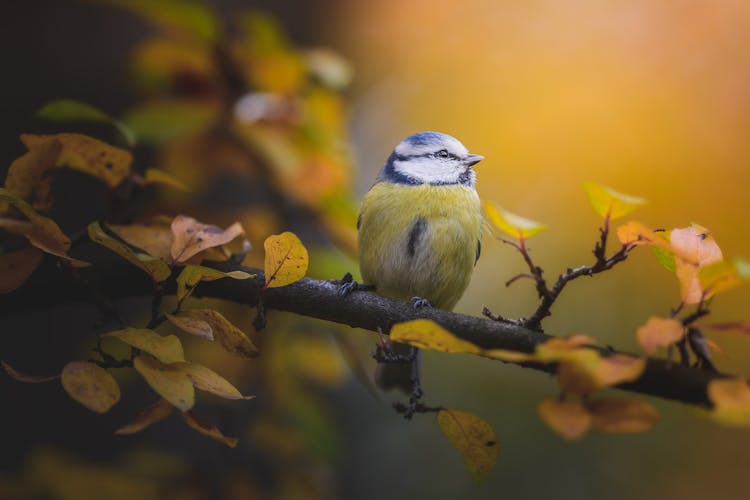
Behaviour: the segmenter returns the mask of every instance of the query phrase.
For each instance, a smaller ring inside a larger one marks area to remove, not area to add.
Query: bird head
[[[405,184],[421,184],[444,185],[459,184],[474,187],[475,179],[475,173],[472,167],[484,158],[483,156],[469,153],[467,149],[460,141],[449,135],[437,132],[427,132],[415,133],[407,137],[398,144],[392,152],[382,170],[379,178],[387,181]]]

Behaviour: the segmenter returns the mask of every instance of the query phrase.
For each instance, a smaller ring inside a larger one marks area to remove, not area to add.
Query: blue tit
[[[474,165],[483,159],[481,155],[470,154],[465,146],[452,136],[437,132],[420,132],[407,137],[395,147],[363,201],[357,224],[361,275],[365,284],[374,285],[376,293],[389,297],[415,301],[415,305],[429,305],[450,311],[464,293],[481,250],[481,235],[482,221],[479,198],[475,188]],[[398,386],[406,389],[403,376],[396,376],[388,383],[388,371],[396,372],[397,365],[384,365],[378,378],[381,387]]]

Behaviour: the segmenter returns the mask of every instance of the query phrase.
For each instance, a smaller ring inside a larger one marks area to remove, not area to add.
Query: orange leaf
[[[116,381],[106,370],[91,362],[75,361],[66,364],[62,371],[61,379],[63,387],[69,396],[96,413],[105,413],[120,400],[120,390]]]
[[[710,293],[705,294],[699,279],[699,270],[703,267],[721,261],[723,257],[720,249],[713,238],[706,229],[699,226],[694,225],[688,228],[678,229],[673,229],[670,234],[670,244],[675,255],[675,270],[680,286],[681,301],[685,304],[695,304],[708,297]]]
[[[570,441],[574,441],[583,437],[590,428],[592,420],[591,416],[581,403],[577,401],[562,401],[556,398],[548,398],[541,401],[538,407],[538,413],[543,422],[560,436]]]
[[[169,402],[164,399],[159,400],[138,414],[132,422],[121,427],[113,432],[117,435],[128,435],[137,433],[154,424],[168,417],[173,412],[174,408]]]
[[[201,434],[210,438],[218,441],[232,448],[236,447],[239,441],[235,438],[224,436],[220,430],[211,422],[207,419],[201,417],[190,411],[185,412],[181,412],[180,415],[188,426],[192,428]]]
[[[661,347],[667,347],[682,339],[685,335],[685,327],[678,321],[673,319],[661,318],[652,316],[648,320],[646,324],[638,328],[636,333],[638,342],[642,349],[649,354],[653,354]]]
[[[281,287],[292,283],[304,277],[307,271],[309,259],[307,250],[297,236],[290,232],[285,232],[281,234],[269,236],[264,242],[265,256],[265,263],[264,268],[267,288]]]
[[[668,242],[658,234],[639,222],[635,221],[630,221],[625,224],[618,227],[617,232],[618,239],[622,245],[651,245],[665,249],[670,250],[671,248]]]
[[[173,259],[176,263],[184,263],[203,250],[225,244],[244,234],[242,227],[237,221],[225,230],[217,226],[203,224],[190,217],[177,215],[170,226],[173,236],[170,252]]]
[[[602,388],[636,380],[642,375],[646,368],[647,360],[643,358],[638,358],[621,354],[616,354],[611,356],[603,357],[597,367],[596,372],[596,377],[598,388]]]
[[[716,420],[724,424],[734,426],[746,426],[750,425],[750,388],[744,379],[716,379],[709,382],[707,391],[709,400],[713,403],[714,407],[710,414]]]
[[[452,444],[461,454],[470,473],[478,479],[485,477],[496,463],[499,450],[499,445],[495,431],[487,422],[475,415],[463,411],[443,409],[439,411],[437,418],[440,428]]]
[[[652,405],[640,399],[634,398],[619,398],[610,397],[593,400],[586,405],[592,416],[592,429],[599,432],[628,434],[645,432],[653,427],[659,419],[659,413]]]
[[[17,371],[11,366],[4,361],[0,360],[0,364],[8,374],[12,378],[18,381],[28,383],[39,383],[48,382],[60,378],[60,375],[43,376],[31,375],[25,374]]]
[[[36,269],[42,261],[43,253],[40,249],[32,246],[18,250],[0,254],[0,294],[8,293],[16,289],[22,285]]]

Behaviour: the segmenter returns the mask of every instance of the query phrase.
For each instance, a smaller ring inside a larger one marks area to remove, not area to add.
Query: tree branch
[[[461,338],[485,349],[501,349],[532,353],[536,345],[552,337],[516,324],[489,320],[431,308],[414,309],[411,303],[387,298],[366,292],[358,292],[342,297],[336,284],[326,281],[304,278],[290,285],[263,290],[263,303],[266,308],[288,312],[374,331],[388,332],[393,324],[420,318],[431,319]],[[708,381],[723,375],[650,357],[645,372],[638,380],[618,385],[620,389],[690,404],[711,406],[707,396]],[[18,311],[33,309],[46,305],[62,305],[85,300],[87,292],[76,289],[67,279],[52,280],[48,277],[29,284],[0,300],[0,312]],[[261,270],[243,267],[233,263],[213,264],[222,271],[241,270],[257,276],[246,280],[225,279],[200,283],[193,296],[218,298],[253,306],[257,304],[264,286],[264,276]],[[101,292],[112,299],[133,296],[150,296],[153,291],[153,285],[146,275],[119,261],[103,268],[96,266],[85,271],[107,275],[100,277]],[[550,373],[556,368],[552,365],[533,363],[521,363],[525,367]],[[165,283],[164,294],[174,294],[174,279]],[[598,348],[601,354],[607,356],[616,353],[611,349]]]

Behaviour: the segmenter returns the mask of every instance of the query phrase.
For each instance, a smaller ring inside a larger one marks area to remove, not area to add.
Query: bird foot
[[[426,299],[420,297],[416,297],[416,296],[411,298],[413,305],[414,309],[428,308],[432,308],[432,306],[430,302]]]
[[[333,283],[339,286],[338,292],[340,296],[344,297],[349,295],[353,292],[358,291],[372,291],[376,288],[372,285],[361,284],[353,280],[351,273],[346,273],[341,280],[333,280]]]

